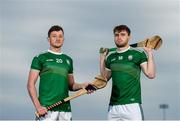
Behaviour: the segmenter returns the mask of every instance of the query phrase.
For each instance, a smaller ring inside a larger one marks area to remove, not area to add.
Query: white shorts
[[[48,112],[45,116],[38,118],[36,118],[36,121],[71,121],[72,117],[72,113],[70,112],[66,112],[52,111],[48,111]]]
[[[141,120],[139,121],[143,120],[143,114],[142,110],[141,105],[137,103],[132,103],[134,104],[117,105],[109,106],[108,115],[108,120],[113,121],[119,121],[134,120],[139,120],[137,121]]]

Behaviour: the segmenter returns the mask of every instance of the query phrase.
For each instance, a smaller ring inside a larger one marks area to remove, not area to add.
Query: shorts
[[[131,120],[135,120],[142,121],[144,119],[143,114],[142,108],[140,104],[138,103],[131,103],[133,104],[117,105],[109,106],[108,115],[108,120],[113,121],[122,121]]]
[[[66,121],[71,121],[72,119],[72,113],[70,112],[66,112],[52,111],[48,111],[48,113],[44,116],[42,116],[39,118],[36,117],[36,121],[63,121],[61,120]]]

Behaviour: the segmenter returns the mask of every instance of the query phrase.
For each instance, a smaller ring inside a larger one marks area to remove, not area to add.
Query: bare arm
[[[37,70],[35,70],[31,69],[29,73],[28,81],[27,86],[28,91],[32,101],[36,109],[39,114],[39,115],[43,115],[43,114],[47,113],[47,109],[44,107],[42,107],[38,99],[37,95],[37,91],[35,85],[37,81],[39,75],[39,71]]]
[[[141,67],[144,74],[150,79],[154,79],[155,77],[155,66],[153,54],[152,49],[151,49],[144,47],[144,49],[146,52],[148,56],[148,60],[147,63],[145,63],[141,64]]]
[[[89,83],[85,82],[86,83],[77,83],[74,81],[74,77],[73,74],[68,74],[69,85],[69,89],[72,91],[76,91],[83,88],[87,87]]]
[[[105,77],[108,81],[111,77],[111,70],[110,70],[105,67],[105,63],[106,59],[107,51],[101,54],[100,55],[100,70],[101,76]]]

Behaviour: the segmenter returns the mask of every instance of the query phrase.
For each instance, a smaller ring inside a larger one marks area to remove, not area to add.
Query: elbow
[[[34,87],[35,89],[35,86],[29,83],[28,82],[27,87],[28,92],[30,92]]]
[[[28,91],[31,87],[29,83],[27,85],[27,89]]]
[[[29,93],[32,87],[30,84],[27,84],[27,89]]]

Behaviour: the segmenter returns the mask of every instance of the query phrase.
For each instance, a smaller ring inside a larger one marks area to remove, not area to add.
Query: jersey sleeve
[[[74,60],[70,59],[70,65],[69,72],[67,73],[72,74],[73,72],[73,61]]]
[[[105,66],[106,68],[110,69],[110,62],[109,55],[106,59]]]
[[[141,58],[139,64],[141,64],[145,62],[147,62],[147,56],[145,52],[143,51],[141,54]]]
[[[33,58],[31,65],[31,69],[40,70],[41,70],[41,64],[39,59],[37,55],[36,57]]]

